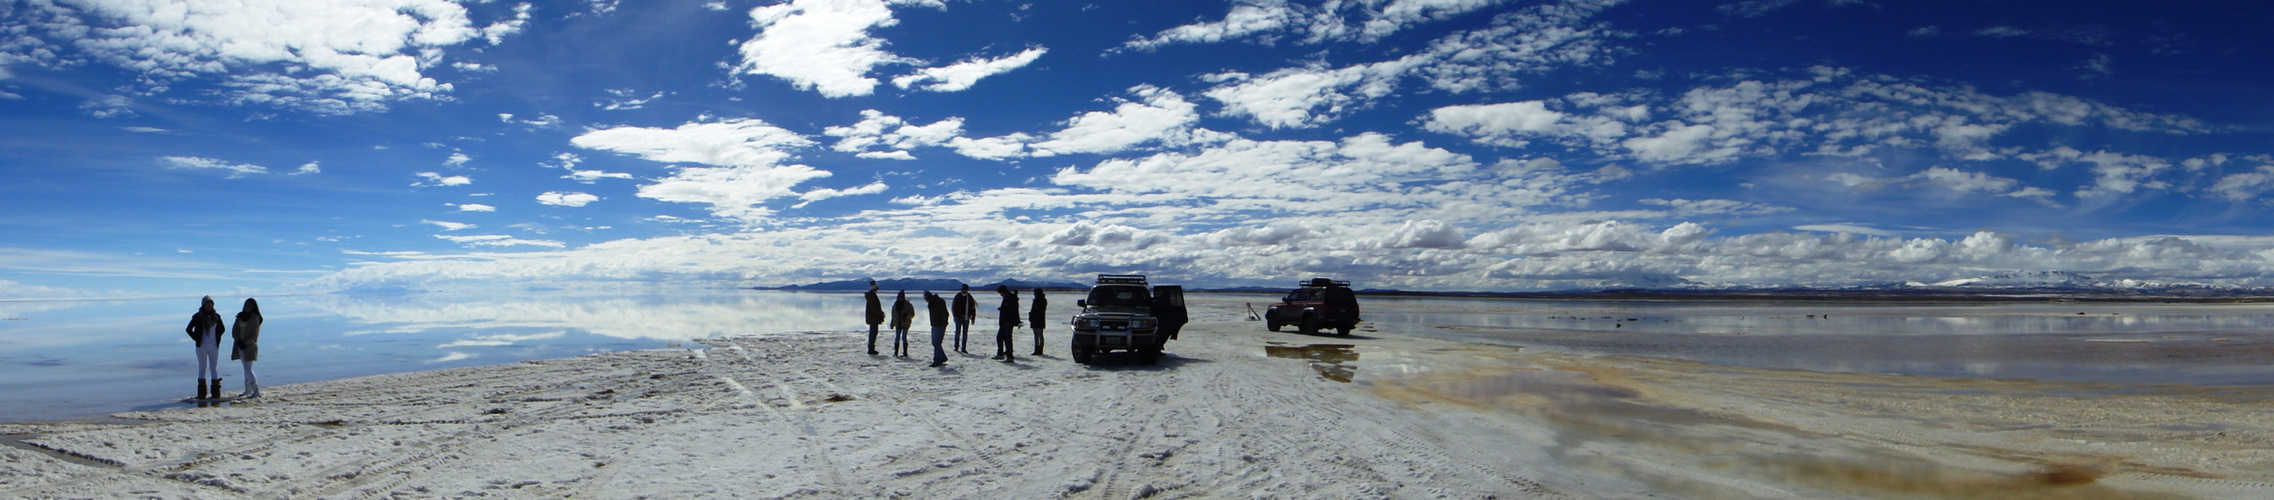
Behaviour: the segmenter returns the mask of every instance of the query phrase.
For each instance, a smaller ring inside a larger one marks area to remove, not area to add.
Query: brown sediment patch
[[[1840,428],[1752,415],[1744,404],[1695,406],[1667,402],[1699,400],[1687,387],[1668,387],[1656,378],[1676,375],[1695,385],[1716,386],[1751,383],[1763,370],[1732,370],[1686,362],[1672,362],[1679,374],[1629,370],[1630,364],[1659,365],[1657,360],[1626,358],[1608,364],[1597,358],[1545,355],[1510,363],[1484,363],[1405,379],[1376,380],[1375,392],[1391,399],[1451,403],[1490,412],[1512,413],[1540,420],[1559,432],[1553,452],[1566,462],[1641,481],[1661,491],[1686,498],[1748,498],[1764,496],[1830,496],[1972,498],[2176,498],[2118,488],[2099,482],[2106,475],[2129,471],[2202,478],[2202,472],[2137,463],[2104,455],[2008,449],[1989,445],[1941,446],[1936,435],[1915,440],[1844,434]],[[1952,415],[1880,415],[1874,417],[1907,420],[1910,425],[1933,426]],[[1834,392],[1847,384],[1794,381]],[[1839,420],[1850,416],[1815,412],[1813,419]]]
[[[1313,360],[1309,366],[1323,378],[1339,382],[1351,383],[1355,375],[1355,370],[1348,364],[1356,362],[1360,357],[1351,344],[1313,344],[1298,347],[1277,345],[1267,345],[1264,350],[1268,356],[1278,358]]]

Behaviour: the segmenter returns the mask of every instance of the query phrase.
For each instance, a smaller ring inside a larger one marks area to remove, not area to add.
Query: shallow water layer
[[[504,293],[426,293],[370,296],[324,295],[259,297],[265,318],[255,370],[264,386],[396,372],[437,369],[573,356],[590,353],[675,346],[693,339],[729,335],[857,329],[862,306],[857,295],[717,290],[670,290],[604,294],[531,291]],[[0,302],[0,344],[0,401],[0,422],[73,418],[127,410],[191,405],[177,400],[194,395],[195,349],[183,329],[198,302],[194,299],[161,300]],[[225,348],[221,370],[225,394],[235,395],[243,389],[240,363],[226,360]],[[239,311],[243,297],[215,297],[225,318]]]
[[[1366,319],[1381,332],[1541,348],[1553,351],[1666,357],[1746,367],[1939,376],[2204,385],[2274,385],[2274,325],[2274,304],[1914,303],[1744,303],[1688,301],[1565,301],[1429,298],[1384,298],[1366,300]]]
[[[1355,346],[1351,344],[1313,344],[1302,346],[1268,345],[1264,348],[1267,356],[1279,358],[1312,360],[1311,367],[1324,379],[1347,383],[1352,382],[1355,373],[1350,364],[1359,360],[1359,354],[1353,350]]]
[[[1732,415],[1655,405],[1633,388],[1601,383],[1588,374],[1537,366],[1488,364],[1475,370],[1390,382],[1377,389],[1395,396],[1420,395],[1428,399],[1526,415],[1550,424],[1557,432],[1552,452],[1562,461],[1651,485],[1653,489],[1681,498],[1725,498],[1800,497],[2045,499],[2168,498],[2173,496],[2120,490],[2096,484],[2103,471],[2091,465],[2044,459],[2018,471],[1986,472],[1937,463],[1916,456],[1859,446],[1836,438]]]

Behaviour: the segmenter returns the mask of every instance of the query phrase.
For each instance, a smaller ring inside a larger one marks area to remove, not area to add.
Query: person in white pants
[[[198,365],[197,398],[202,400],[220,397],[220,384],[221,378],[218,373],[218,354],[221,336],[226,330],[210,296],[202,298],[200,310],[194,314],[185,331],[196,344],[196,350]]]
[[[233,343],[231,359],[242,361],[245,389],[241,396],[249,398],[261,396],[259,386],[253,370],[253,364],[257,357],[257,342],[263,318],[255,299],[247,298],[242,309],[236,316],[231,332]]]

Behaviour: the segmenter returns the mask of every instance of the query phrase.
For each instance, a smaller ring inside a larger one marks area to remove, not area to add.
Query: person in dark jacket
[[[932,328],[931,343],[934,348],[933,362],[929,366],[936,367],[942,366],[947,359],[943,343],[951,318],[947,301],[932,292],[926,291],[924,295]]]
[[[218,353],[221,337],[226,331],[222,318],[215,309],[213,300],[209,295],[202,299],[200,308],[192,317],[185,330],[195,344],[198,363],[197,399],[220,398],[220,387],[221,379],[218,373]]]
[[[907,357],[908,331],[911,327],[915,314],[914,306],[906,297],[905,290],[901,290],[898,295],[893,307],[891,322],[895,335],[893,347],[895,356],[902,357]]]
[[[997,291],[1003,301],[998,310],[999,316],[999,328],[997,338],[998,353],[993,359],[1003,360],[1007,363],[1015,361],[1015,350],[1013,346],[1013,333],[1020,324],[1019,314],[1021,312],[1017,295],[1006,285],[998,285]]]
[[[1042,356],[1044,348],[1044,327],[1047,321],[1047,302],[1042,289],[1038,288],[1034,291],[1034,302],[1028,317],[1028,322],[1034,333],[1035,346],[1033,355]]]
[[[868,282],[869,288],[864,294],[866,305],[865,322],[869,326],[868,339],[868,354],[874,356],[880,353],[875,349],[880,326],[886,319],[884,311],[877,293],[877,284],[873,279]]]
[[[968,341],[970,326],[976,319],[976,299],[971,295],[969,284],[962,284],[959,292],[954,296],[952,307],[954,326],[955,351],[968,355]]]
[[[245,391],[240,395],[247,398],[261,396],[252,365],[257,359],[257,342],[263,318],[255,300],[249,297],[245,302],[241,311],[235,317],[235,321],[230,330],[233,341],[233,346],[230,359],[242,361]]]

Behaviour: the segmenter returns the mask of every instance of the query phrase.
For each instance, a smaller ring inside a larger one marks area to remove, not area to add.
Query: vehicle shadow
[[[1147,364],[1143,362],[1139,353],[1128,351],[1117,351],[1093,355],[1089,364],[1081,366],[1094,371],[1162,371],[1173,370],[1187,363],[1207,363],[1213,360],[1183,356],[1171,352],[1163,352],[1157,363]]]

